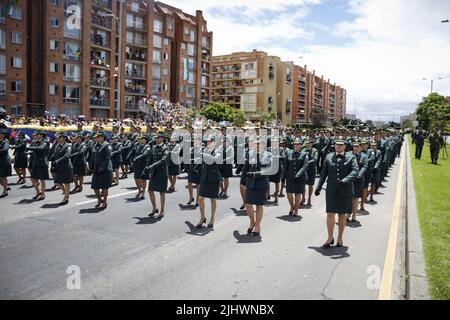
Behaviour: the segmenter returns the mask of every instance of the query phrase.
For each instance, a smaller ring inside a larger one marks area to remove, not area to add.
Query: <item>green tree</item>
[[[446,101],[445,97],[440,95],[437,93],[433,93],[423,99],[422,103],[420,103],[416,111],[417,116],[417,120],[419,124],[423,129],[428,130],[436,128],[439,129],[444,130],[450,121],[450,105]]]
[[[234,114],[234,118],[233,121],[234,125],[235,125],[239,127],[243,127],[245,123],[248,119],[247,115],[241,110],[235,110]]]
[[[235,110],[230,106],[226,104],[222,103],[212,102],[206,106],[200,111],[200,115],[204,116],[206,118],[217,122],[222,121],[233,121],[234,119]]]
[[[265,112],[261,114],[260,121],[262,125],[266,125],[272,122],[272,121],[277,119],[277,115],[276,112]]]

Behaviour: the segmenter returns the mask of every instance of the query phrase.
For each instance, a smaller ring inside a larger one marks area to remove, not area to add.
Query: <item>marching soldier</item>
[[[119,183],[119,169],[121,165],[122,161],[122,146],[120,142],[120,136],[117,134],[113,134],[111,137],[112,158],[111,158],[113,170],[114,172],[113,186],[117,186]]]
[[[343,246],[343,234],[346,224],[346,215],[352,211],[353,197],[354,193],[353,186],[353,180],[358,176],[358,165],[356,159],[353,155],[345,153],[345,142],[341,137],[335,141],[335,153],[328,154],[324,163],[319,182],[314,195],[319,196],[323,185],[327,179],[326,200],[327,224],[328,238],[323,247],[328,248],[334,244],[334,235],[335,215],[339,214],[339,229],[337,243],[337,247]]]
[[[311,207],[311,198],[313,191],[314,186],[316,177],[316,171],[317,165],[319,158],[319,153],[317,149],[313,148],[314,140],[309,138],[305,151],[307,155],[307,169],[306,171],[307,175],[307,179],[306,184],[308,187],[308,200],[307,205]],[[305,201],[305,191],[303,192],[302,203],[306,202]]]
[[[215,148],[216,144],[213,136],[205,137],[206,146],[201,154],[203,159],[200,182],[199,198],[200,220],[196,227],[201,228],[206,223],[205,210],[205,198],[209,198],[211,203],[211,217],[208,224],[208,228],[213,228],[215,219],[216,207],[217,206],[216,201],[219,195],[219,186],[222,179],[219,169],[220,162],[222,162],[222,154],[220,148]]]
[[[151,217],[158,213],[156,206],[155,192],[159,192],[161,209],[157,218],[162,219],[165,214],[165,193],[167,192],[168,176],[168,165],[169,151],[168,147],[164,144],[165,134],[164,132],[160,132],[156,135],[156,139],[154,144],[149,152],[145,170],[150,172],[149,183],[149,195],[153,209],[149,216]]]
[[[77,193],[81,193],[83,190],[84,177],[86,174],[86,158],[85,158],[87,147],[83,140],[83,135],[79,132],[75,137],[75,139],[71,149],[72,150],[71,159],[73,169],[75,188],[71,192],[72,194]]]
[[[96,142],[94,146],[93,153],[93,172],[91,186],[97,196],[98,202],[95,206],[96,208],[107,209],[107,204],[108,192],[112,182],[112,168],[111,157],[112,149],[110,144],[106,142],[107,136],[104,132],[98,132],[95,136]]]
[[[223,159],[222,163],[218,166],[220,174],[223,179],[220,182],[220,192],[219,197],[227,198],[227,194],[229,186],[229,178],[233,176],[233,168],[234,150],[232,140],[224,135],[224,142],[219,151],[223,155]]]
[[[372,178],[370,192],[370,202],[374,202],[373,196],[378,189],[378,188],[380,181],[380,167],[382,160],[382,155],[380,150],[377,150],[377,142],[374,141],[370,143],[373,154],[373,164],[374,162],[372,173]]]
[[[151,151],[151,147],[147,145],[148,143],[148,139],[146,135],[143,134],[137,138],[138,143],[135,147],[130,156],[133,156],[132,166],[134,174],[135,183],[138,188],[138,193],[135,197],[142,200],[145,199],[145,193],[147,184],[147,180],[144,171],[148,155]]]
[[[275,137],[271,139],[271,146],[269,150],[272,155],[272,159],[278,158],[278,170],[274,174],[269,176],[268,200],[270,200],[270,183],[275,183],[275,192],[273,195],[274,199],[275,197],[274,203],[278,203],[278,198],[280,191],[280,183],[282,178],[284,161],[285,161],[285,156],[281,154],[281,150],[278,143],[278,138]]]
[[[418,131],[415,136],[415,143],[416,147],[415,152],[415,159],[416,159],[420,160],[421,158],[424,142],[425,137],[422,131]]]
[[[3,192],[0,196],[0,198],[4,198],[4,197],[8,196],[8,192],[10,189],[8,186],[8,182],[7,178],[11,175],[12,171],[10,158],[9,155],[9,144],[7,136],[7,132],[6,129],[0,128],[0,183],[3,188]]]
[[[52,162],[53,156],[58,145],[58,142],[56,138],[57,133],[55,136],[55,139],[53,143],[50,147],[49,152],[48,158],[50,162],[50,173],[54,181],[55,175],[55,164],[53,160]],[[58,190],[59,189],[58,185],[54,182],[54,184],[52,188],[50,189],[54,190]]]
[[[16,184],[22,184],[26,183],[26,170],[28,165],[28,161],[26,151],[27,143],[25,139],[25,134],[22,130],[18,133],[18,137],[14,146],[10,146],[11,149],[14,149],[14,168],[19,178]]]
[[[27,149],[30,153],[30,177],[32,181],[33,187],[35,188],[36,194],[32,199],[40,201],[45,199],[45,180],[49,180],[48,156],[49,158],[49,143],[47,139],[45,139],[46,133],[40,130],[35,133],[35,140]]]
[[[58,204],[63,205],[67,205],[69,201],[70,187],[70,183],[72,182],[73,170],[71,159],[71,145],[67,141],[67,134],[64,132],[60,132],[56,138],[58,143],[52,155],[52,162],[54,165],[54,183],[58,185],[59,189],[63,191],[64,197],[63,201]]]
[[[365,174],[368,169],[368,159],[365,153],[361,152],[361,147],[359,142],[353,142],[353,155],[355,156],[359,169],[357,177],[353,181],[354,194],[353,198],[352,217],[351,222],[359,222],[356,220],[356,216],[358,208],[358,199],[361,199],[361,205],[365,200],[363,197],[364,182]]]
[[[266,168],[270,167],[271,163],[271,154],[267,151],[261,153],[257,152],[259,141],[256,137],[249,137],[249,146],[248,157],[246,160],[244,171],[246,176],[245,185],[246,189],[245,194],[245,201],[247,214],[250,220],[250,226],[247,231],[247,234],[251,234],[253,236],[260,236],[261,227],[261,223],[263,215],[263,206],[266,201],[266,194],[269,183]],[[253,204],[256,207],[254,211]]]
[[[128,175],[130,163],[130,157],[129,157],[131,150],[133,146],[133,141],[129,140],[129,136],[126,134],[122,134],[122,163],[121,167],[122,171],[121,179],[125,179],[128,178]]]
[[[191,162],[188,167],[188,183],[189,201],[186,205],[191,205],[195,202],[195,207],[199,206],[199,189],[201,174],[201,163],[195,159],[195,155],[201,152],[202,145],[200,139],[193,139],[193,145],[191,148]],[[194,199],[193,194],[193,185],[195,185],[196,191],[196,199]]]
[[[307,153],[301,151],[301,140],[297,138],[294,142],[294,149],[289,151],[288,151],[286,159],[286,168],[285,173],[286,183],[286,190],[290,207],[289,216],[293,216],[298,217],[298,211],[300,207],[301,196],[304,192],[307,178],[307,173],[306,173],[308,162],[307,157]]]
[[[429,143],[430,147],[430,152],[432,163],[433,164],[437,165],[438,158],[439,156],[439,152],[441,147],[444,143],[443,139],[435,129],[433,132],[428,138]]]
[[[372,179],[372,173],[374,165],[375,155],[375,154],[372,149],[369,148],[369,144],[367,140],[363,140],[361,145],[363,149],[360,151],[366,155],[368,164],[367,169],[364,176],[364,182],[360,210],[365,212],[365,202],[367,201],[368,193],[369,195],[368,189]]]
[[[315,140],[314,144],[314,148],[318,151],[317,157],[318,155],[318,157],[316,165],[317,169],[317,172],[320,173],[326,156],[327,154],[328,145],[328,141],[325,135],[323,130],[322,129],[319,133],[319,137]]]
[[[170,186],[168,189],[168,192],[174,192],[177,178],[180,174],[180,167],[179,160],[182,155],[182,150],[181,146],[178,142],[178,138],[174,135],[170,135],[170,143],[168,147],[170,154],[168,161],[168,170]]]

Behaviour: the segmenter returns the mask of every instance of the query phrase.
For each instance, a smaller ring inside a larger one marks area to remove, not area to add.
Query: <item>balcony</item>
[[[133,94],[146,95],[146,89],[145,87],[141,85],[142,86],[129,86],[125,87],[125,92],[128,93]]]
[[[63,77],[63,81],[78,82],[80,82],[80,76],[70,75],[64,75]]]
[[[127,69],[126,72],[126,77],[129,78],[137,78],[146,79],[145,72],[143,71],[136,70],[132,70],[132,71]]]
[[[110,0],[92,0],[92,5],[103,9],[107,9],[109,11],[113,10],[112,9],[112,1]]]
[[[147,32],[147,26],[143,23],[138,22],[134,21],[130,21],[132,22],[127,22],[127,25],[126,25],[128,29],[133,29],[144,32]]]
[[[80,103],[80,98],[78,97],[63,97],[63,103],[76,103],[76,104]]]
[[[92,77],[90,79],[90,85],[93,86],[105,88],[109,89],[110,85],[109,86],[109,82],[106,78],[102,78]]]
[[[139,110],[139,104],[133,103],[125,103],[125,109],[128,110]]]
[[[109,107],[110,105],[109,99],[103,96],[90,96],[90,106],[103,107]]]
[[[93,15],[91,21],[93,25],[97,26],[110,30],[112,25],[111,20],[109,17],[104,17]]]
[[[7,99],[7,95],[6,91],[2,91],[1,93],[0,91],[0,101],[5,101]]]
[[[210,60],[210,54],[206,53],[202,53],[202,60],[209,62]]]
[[[91,38],[91,44],[95,46],[106,47],[108,50],[110,47],[110,42],[102,36],[98,34],[97,35],[91,34],[90,40]]]
[[[129,46],[130,45],[134,46],[147,47],[147,44],[146,40],[142,39],[128,38],[127,37],[126,42]]]

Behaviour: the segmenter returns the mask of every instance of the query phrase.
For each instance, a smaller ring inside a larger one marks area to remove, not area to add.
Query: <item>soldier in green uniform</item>
[[[113,186],[117,186],[119,183],[119,169],[122,163],[122,145],[120,142],[120,136],[117,134],[113,134],[111,137],[112,158],[111,158],[114,175],[113,181]]]
[[[327,179],[326,200],[327,224],[328,238],[323,247],[328,248],[334,244],[334,235],[335,215],[339,214],[339,229],[337,242],[337,246],[340,247],[343,245],[343,234],[346,224],[347,214],[352,211],[353,197],[354,193],[353,186],[353,180],[358,176],[358,165],[355,156],[345,152],[345,142],[342,137],[335,141],[335,152],[327,155],[317,188],[314,195],[319,196],[322,187]]]
[[[74,142],[71,149],[72,153],[71,154],[71,158],[73,169],[75,188],[70,193],[81,193],[83,190],[84,177],[86,174],[86,151],[87,147],[83,139],[83,135],[79,132],[75,137]]]
[[[26,170],[28,165],[28,161],[26,151],[27,144],[25,138],[25,134],[22,130],[18,133],[18,137],[14,146],[10,146],[11,149],[14,149],[14,168],[19,178],[16,184],[22,184],[26,183]]]
[[[130,165],[130,160],[129,156],[133,145],[133,141],[129,140],[129,136],[126,134],[122,134],[122,163],[121,167],[122,171],[121,179],[125,179],[128,178],[129,167]]]
[[[220,190],[219,197],[224,198],[228,197],[229,180],[233,175],[233,167],[234,151],[232,138],[226,137],[226,132],[222,132],[224,139],[223,146],[217,146],[219,150],[223,157],[222,164],[219,165],[219,171],[222,178],[223,178],[220,183]]]
[[[308,162],[306,153],[301,151],[301,140],[297,138],[294,142],[294,149],[288,151],[285,164],[286,171],[284,172],[286,180],[286,190],[288,199],[290,206],[289,216],[295,215],[297,218],[300,205],[301,197],[305,189],[307,177],[306,171]]]
[[[70,190],[70,183],[72,182],[73,174],[73,169],[71,161],[71,144],[67,143],[67,132],[62,132],[57,135],[58,144],[54,151],[52,155],[52,163],[54,163],[55,174],[54,179],[54,183],[58,185],[59,189],[63,191],[64,197],[60,205],[64,205],[68,204],[69,200]]]
[[[96,143],[93,150],[93,172],[91,186],[97,196],[98,202],[95,207],[105,209],[107,208],[107,201],[109,189],[111,187],[112,179],[112,170],[111,155],[112,149],[110,144],[106,142],[107,136],[105,133],[100,131],[95,135]]]
[[[246,189],[245,194],[245,201],[247,214],[250,220],[250,226],[247,231],[247,234],[251,234],[253,236],[260,236],[261,224],[263,213],[263,206],[266,201],[266,194],[269,183],[268,175],[266,174],[268,169],[271,165],[271,155],[268,151],[258,152],[258,148],[259,140],[253,136],[249,138],[249,149],[243,170],[246,176],[245,185]],[[254,211],[253,204],[256,207]]]
[[[31,169],[30,177],[32,181],[33,187],[35,188],[36,194],[33,198],[35,200],[41,200],[45,199],[45,180],[49,179],[48,165],[49,149],[49,143],[47,139],[45,139],[46,133],[40,130],[36,132],[36,133],[34,142],[26,149],[30,152],[30,171]]]
[[[368,169],[368,159],[365,153],[361,152],[361,147],[359,142],[355,141],[353,144],[353,151],[352,153],[355,157],[358,164],[359,171],[357,177],[353,181],[353,187],[354,191],[352,213],[352,217],[351,222],[357,222],[356,218],[358,207],[358,199],[361,199],[361,204],[366,200],[363,198],[363,194],[365,174]]]
[[[430,148],[430,153],[432,164],[438,165],[437,164],[440,149],[444,144],[443,138],[441,137],[437,131],[438,130],[433,130],[432,134],[429,135],[428,140]]]
[[[375,154],[372,149],[369,148],[369,144],[367,140],[363,140],[361,144],[362,148],[361,152],[365,154],[367,158],[368,164],[367,170],[366,170],[364,178],[364,184],[363,188],[361,204],[360,209],[361,211],[365,211],[365,202],[367,201],[368,193],[369,195],[368,189],[372,179],[372,174],[374,163],[375,158]]]
[[[170,142],[168,146],[170,154],[168,161],[168,169],[169,179],[170,185],[167,192],[174,192],[177,178],[180,174],[180,158],[182,155],[182,150],[181,146],[179,142],[179,138],[174,135],[170,135]]]
[[[319,153],[317,149],[313,147],[314,139],[311,138],[307,141],[306,148],[304,151],[307,155],[307,169],[306,171],[307,175],[307,179],[306,184],[308,187],[308,200],[307,205],[311,207],[311,197],[314,190],[313,190],[315,182],[316,176],[317,163],[319,158]],[[302,202],[303,204],[305,201],[305,195],[306,191],[303,191]]]
[[[278,158],[278,170],[273,174],[269,176],[269,183],[275,183],[275,192],[273,195],[274,199],[275,197],[274,203],[278,203],[278,198],[280,191],[280,184],[282,177],[283,171],[283,167],[282,162],[285,161],[281,153],[282,150],[279,146],[278,139],[277,137],[273,137],[272,139],[271,137],[271,146],[269,150],[272,155],[272,159]],[[268,194],[268,198],[270,201],[270,187],[269,185]]]
[[[382,161],[382,156],[381,151],[377,149],[377,145],[378,145],[376,141],[372,141],[370,145],[373,155],[373,163],[374,163],[372,171],[372,176],[370,192],[370,202],[374,202],[373,196],[378,189],[378,188],[380,181],[380,168]]]
[[[287,147],[286,141],[283,137],[280,141],[279,163],[280,166],[282,171],[281,172],[280,183],[281,181],[280,190],[280,191],[278,195],[281,199],[285,196],[284,193],[284,189],[286,181],[285,177],[284,172],[286,169],[285,167],[287,154],[289,150]]]
[[[159,212],[156,206],[155,192],[159,192],[160,196],[160,204],[161,210],[157,218],[162,219],[165,214],[165,195],[167,191],[168,179],[168,171],[169,149],[164,143],[165,136],[165,132],[161,131],[156,134],[155,142],[148,154],[145,171],[150,172],[148,189],[153,211],[149,214],[150,218]]]
[[[203,159],[200,181],[199,199],[200,217],[200,221],[196,228],[200,228],[206,223],[205,210],[205,198],[209,198],[211,203],[211,217],[207,228],[213,228],[217,204],[216,199],[218,199],[220,183],[223,179],[220,174],[219,167],[220,164],[223,160],[220,146],[216,148],[216,143],[213,136],[207,136],[204,141],[207,145],[203,150],[201,155]]]
[[[145,175],[144,170],[146,166],[146,162],[149,154],[151,152],[151,148],[148,144],[148,139],[147,135],[141,134],[137,139],[137,144],[133,149],[130,155],[132,158],[132,166],[136,185],[138,188],[138,193],[135,197],[142,200],[145,199],[145,193],[147,185],[147,179]]]
[[[199,204],[198,205],[200,179],[201,175],[201,161],[197,160],[196,156],[201,153],[202,147],[202,142],[199,138],[195,139],[191,138],[194,143],[190,149],[191,158],[191,163],[189,163],[187,167],[188,175],[188,184],[189,200],[187,205],[191,205],[195,202],[196,208]],[[196,199],[194,199],[193,194],[194,184],[196,189]]]
[[[8,196],[9,187],[8,186],[8,181],[7,179],[12,173],[11,163],[9,155],[9,142],[7,136],[7,132],[5,128],[0,128],[0,183],[3,188],[3,192],[0,196],[0,198]]]

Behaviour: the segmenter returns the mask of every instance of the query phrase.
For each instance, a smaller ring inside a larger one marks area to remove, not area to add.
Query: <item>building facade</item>
[[[14,6],[22,9],[22,17],[19,21],[8,16],[1,21],[2,35],[22,27],[24,39],[28,39],[27,43],[21,44],[22,60],[22,69],[17,71],[29,90],[22,92],[21,111],[15,112],[13,101],[6,100],[6,110],[12,115],[42,116],[47,111],[53,114],[83,115],[89,118],[120,118],[136,116],[148,109],[147,100],[155,97],[192,107],[200,107],[211,99],[211,77],[212,33],[208,31],[207,24],[200,10],[195,16],[187,14],[176,8],[150,0],[18,0]],[[0,50],[0,64],[3,55],[9,60],[16,48],[11,44],[4,53]]]
[[[283,125],[304,125],[308,124],[319,125],[330,125],[334,122],[344,117],[346,110],[346,90],[317,75],[314,71],[309,71],[306,66],[302,67],[296,65],[292,62],[284,62],[279,57],[271,56],[264,52],[255,50],[251,52],[240,52],[213,57],[212,89],[213,93],[212,97],[214,101],[226,103],[247,113],[250,119],[256,120],[265,112],[276,112],[278,118]]]
[[[28,14],[27,5],[27,0],[17,0],[14,6],[9,6],[9,1],[1,1],[0,4],[0,107],[4,108],[10,114],[15,115],[19,115],[26,111],[28,90],[27,89],[27,54],[28,50],[27,35],[27,20]]]

